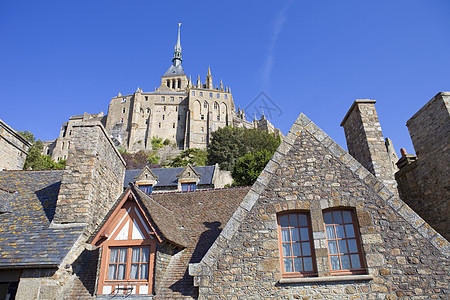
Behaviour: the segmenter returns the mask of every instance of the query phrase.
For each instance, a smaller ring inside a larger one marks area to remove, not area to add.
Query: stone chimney
[[[63,176],[57,202],[53,224],[82,223],[87,224],[87,234],[91,233],[99,224],[117,198],[123,190],[123,183],[125,171],[125,162],[109,137],[99,121],[87,121],[73,126],[72,135],[65,172]]]
[[[375,107],[376,100],[368,99],[357,99],[352,105],[345,117],[340,125],[344,127],[345,134],[349,153],[367,169],[379,179],[383,181],[386,186],[390,188],[395,195],[398,195],[396,182],[394,176],[394,172],[389,153],[383,135]]]

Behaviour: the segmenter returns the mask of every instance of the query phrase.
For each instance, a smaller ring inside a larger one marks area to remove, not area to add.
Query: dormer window
[[[156,243],[155,234],[153,229],[140,208],[133,200],[128,200],[114,212],[111,217],[102,228],[95,239],[95,244],[102,249],[98,287],[97,291],[98,295],[152,295],[154,261],[156,249]]]
[[[147,194],[151,194],[153,190],[153,185],[139,185],[138,188],[142,191]]]
[[[195,191],[196,189],[196,184],[194,183],[182,183],[181,186],[181,190],[184,191]]]

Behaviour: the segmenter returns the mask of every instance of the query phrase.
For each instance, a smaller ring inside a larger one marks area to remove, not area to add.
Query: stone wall
[[[376,100],[366,99],[357,99],[353,104],[349,110],[341,124],[344,128],[348,148],[348,152],[368,170],[392,189],[390,190],[397,194],[397,190],[391,158],[388,152],[387,145],[385,143],[375,107]]]
[[[13,129],[0,119],[0,171],[4,169],[13,170],[20,170],[22,169],[31,144]]]
[[[450,133],[450,92],[441,92],[434,97],[409,120],[407,124],[417,156],[405,155],[401,158],[398,164],[400,171],[395,174],[401,198],[439,232],[450,240],[450,210],[449,206],[450,192],[448,188],[450,184],[450,153],[449,149]]]
[[[125,163],[101,124],[97,122],[85,122],[73,126],[71,142],[66,167],[66,172],[63,177],[59,194],[53,223],[61,224],[74,223],[84,223],[88,224],[86,234],[90,235],[99,224],[110,208],[111,204],[115,201],[122,191],[122,187],[125,170]]]
[[[393,299],[405,297],[416,299],[445,298],[450,291],[448,285],[450,279],[449,244],[407,206],[399,200],[379,181],[316,126],[305,117],[301,115],[296,123],[218,238],[200,264],[190,265],[190,274],[195,276],[194,283],[199,287],[200,299],[273,299]],[[356,213],[367,275],[331,276],[328,261],[322,210],[334,207],[352,208]],[[313,234],[315,259],[318,275],[313,277],[282,278],[277,225],[277,214],[287,211],[302,211],[310,214]]]

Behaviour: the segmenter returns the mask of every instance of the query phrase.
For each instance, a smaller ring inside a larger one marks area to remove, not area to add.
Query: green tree
[[[151,142],[152,148],[153,150],[157,150],[163,147],[163,145],[162,138],[160,138],[152,137]]]
[[[190,164],[194,166],[205,166],[207,162],[207,151],[194,148],[193,148],[182,151],[179,155],[178,155],[174,158],[172,160],[167,166],[172,167],[183,167],[187,165],[188,164]]]
[[[23,170],[31,169],[35,170],[48,169],[64,169],[66,165],[66,160],[62,160],[58,162],[53,161],[50,156],[42,154],[43,148],[43,143],[40,139],[36,141],[34,136],[31,132],[27,131],[23,132],[19,131],[19,133],[33,145],[30,148],[26,159],[24,165]]]
[[[263,149],[254,153],[248,153],[241,157],[237,159],[232,171],[233,182],[233,186],[248,186],[253,184],[256,180],[271,158],[274,152],[271,152],[266,149]]]
[[[255,153],[264,149],[273,154],[280,144],[280,139],[263,131],[255,129],[247,130],[249,129],[225,127],[212,132],[212,136],[208,151],[208,164],[211,165],[217,163],[219,164],[221,169],[229,170],[231,171],[237,160],[239,158],[249,153]]]

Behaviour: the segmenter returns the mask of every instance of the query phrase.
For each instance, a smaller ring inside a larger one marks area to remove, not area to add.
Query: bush
[[[153,137],[151,140],[152,149],[155,150],[157,150],[163,147],[162,138],[159,138]]]

